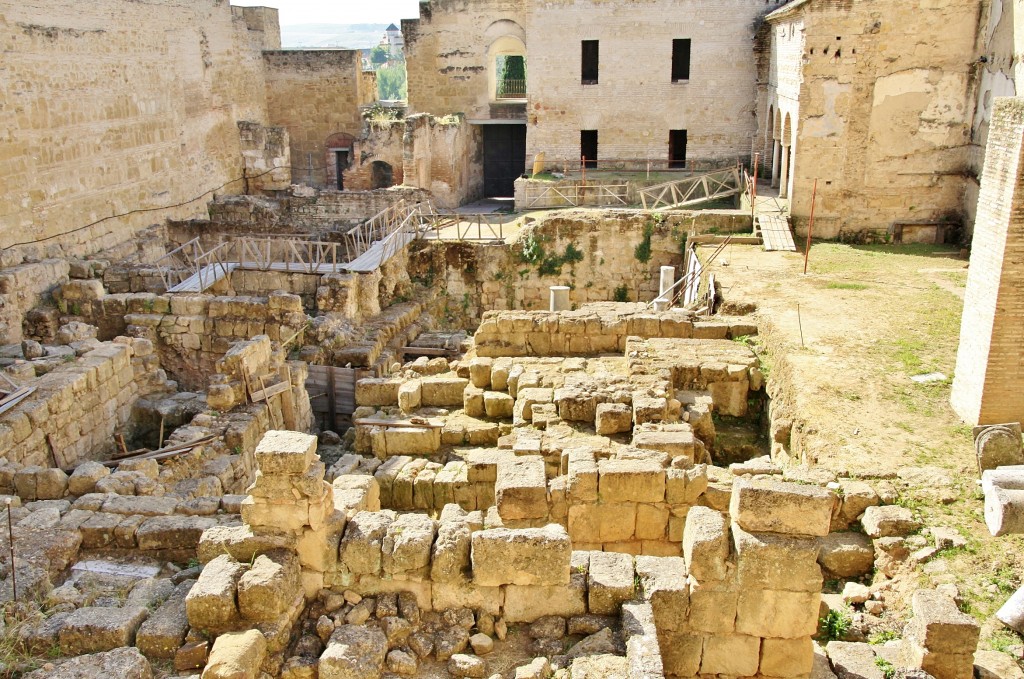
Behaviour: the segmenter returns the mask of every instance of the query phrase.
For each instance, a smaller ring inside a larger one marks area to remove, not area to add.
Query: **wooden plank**
[[[286,391],[290,388],[290,385],[284,382],[280,382],[253,393],[250,399],[254,402],[266,400],[273,396]],[[261,383],[263,381],[261,377]]]
[[[22,387],[0,400],[0,415],[10,410],[23,400],[36,391],[36,386]]]
[[[333,369],[328,368],[327,376],[328,380],[327,392],[328,406],[327,411],[329,416],[332,429],[336,427],[337,423],[337,409],[336,386],[336,375]]]

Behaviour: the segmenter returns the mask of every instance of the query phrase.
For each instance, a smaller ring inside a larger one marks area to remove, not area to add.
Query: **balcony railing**
[[[496,96],[497,99],[526,99],[526,79],[506,79],[498,81]]]

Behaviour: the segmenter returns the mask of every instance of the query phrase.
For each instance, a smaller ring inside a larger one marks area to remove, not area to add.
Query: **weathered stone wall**
[[[0,343],[6,344],[19,342],[23,337],[23,321],[28,311],[45,301],[51,291],[68,280],[69,266],[66,260],[48,259],[40,262],[23,264],[0,271]]]
[[[726,6],[681,0],[645,0],[625,10],[605,2],[512,2],[508,0],[488,0],[467,11],[465,3],[438,0],[421,6],[420,19],[403,21],[409,76],[410,107],[413,111],[440,114],[463,111],[469,120],[509,118],[507,107],[495,105],[495,55],[518,50],[525,53],[527,65],[527,157],[544,150],[549,161],[561,159],[577,164],[580,153],[580,129],[599,130],[599,158],[667,158],[669,129],[688,130],[688,159],[748,158],[754,129],[751,105],[755,80],[754,62],[750,57],[750,43],[757,17],[778,4],[736,0]],[[581,85],[581,40],[600,40],[599,84]],[[692,39],[689,81],[671,82],[672,39]],[[665,19],[672,16],[686,16],[684,24]],[[644,59],[637,59],[637,45],[643,45]]]
[[[1022,263],[1024,259],[1024,217],[1021,213],[1024,185],[1022,134],[1024,130],[1024,100],[1017,98],[1000,98],[994,104],[979,201],[978,219],[975,230],[964,305],[956,369],[951,399],[954,408],[967,422],[985,424],[1024,420],[1024,399],[1018,385],[1024,377],[1021,345],[1024,322],[1024,289],[1021,285]]]
[[[94,459],[107,454],[115,447],[113,434],[124,432],[132,423],[132,408],[139,399],[155,391],[167,390],[168,386],[152,343],[143,339],[120,338],[113,343],[102,345],[26,384],[37,388],[36,392],[0,418],[0,446],[7,461],[30,465],[71,467],[84,460]]]
[[[658,295],[660,266],[675,266],[677,279],[683,276],[681,253],[691,229],[698,233],[709,231],[733,232],[750,229],[750,216],[736,211],[673,213],[661,221],[637,212],[602,212],[571,210],[555,212],[524,228],[513,244],[477,244],[470,242],[448,242],[411,245],[410,274],[414,281],[435,283],[443,280],[448,316],[461,322],[477,322],[484,311],[516,309],[536,310],[549,308],[550,285],[569,285],[572,305],[614,300],[617,288],[630,301],[650,302]],[[645,229],[649,229],[650,258],[645,262],[637,258],[637,247],[646,242]]]
[[[93,2],[86,5],[65,0],[34,0],[5,6],[0,17],[0,49],[4,54],[0,99],[11,104],[0,111],[3,153],[0,157],[0,177],[5,189],[0,201],[0,245],[52,237],[35,250],[81,254],[93,252],[129,239],[133,231],[163,218],[202,215],[211,192],[241,192],[242,159],[237,124],[240,119],[267,124],[261,48],[279,41],[275,10],[235,13],[227,3],[211,0],[184,4],[162,0],[150,3]],[[138,209],[156,209],[150,212],[112,218]],[[105,220],[71,235],[70,231],[98,220]]]
[[[809,218],[813,180],[818,179],[815,234],[829,239],[847,233],[884,232],[896,221],[962,220],[966,186],[976,72],[975,41],[980,1],[944,2],[920,8],[889,1],[869,6],[853,3],[806,3],[772,14],[776,55],[768,81],[779,94],[758,111],[765,116],[770,108],[792,117],[792,142],[788,141],[783,120],[783,145],[792,143],[789,179],[792,213],[797,231],[805,230]],[[802,42],[799,100],[796,111],[791,110],[794,56],[789,49]],[[777,122],[761,119],[761,134]]]
[[[327,168],[336,162],[326,145],[329,136],[338,133],[346,133],[358,138],[363,125],[359,107],[364,98],[360,50],[285,50],[263,52],[263,60],[266,70],[266,96],[269,118],[272,124],[287,128],[290,140],[293,182],[316,187],[337,189],[337,185],[327,186]]]

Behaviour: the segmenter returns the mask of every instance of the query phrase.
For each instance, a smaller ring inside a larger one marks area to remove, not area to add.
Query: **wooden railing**
[[[203,253],[199,238],[197,237],[177,247],[158,259],[154,265],[157,269],[166,290],[178,284],[185,278],[195,272],[195,263]]]
[[[419,213],[421,204],[400,200],[372,217],[365,222],[343,233],[342,237],[346,248],[349,261],[353,261],[367,252],[374,243],[383,240],[393,233],[405,223],[410,214]],[[434,212],[428,203],[427,212]]]
[[[629,183],[600,183],[588,182],[587,183],[553,184],[543,186],[538,194],[527,196],[527,208],[539,207],[551,207],[559,205],[545,205],[553,201],[558,202],[562,201],[571,206],[587,206],[628,205]],[[528,191],[533,190],[531,186]]]
[[[688,206],[735,195],[743,189],[738,168],[734,168],[671,181],[638,190],[644,210],[663,210]]]
[[[479,241],[504,240],[503,225],[508,216],[501,213],[468,214],[446,213],[432,213],[424,236],[436,240]]]

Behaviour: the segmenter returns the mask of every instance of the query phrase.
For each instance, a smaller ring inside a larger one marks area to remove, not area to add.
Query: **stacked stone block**
[[[741,321],[695,321],[688,312],[676,309],[665,312],[639,311],[628,305],[622,310],[583,307],[580,311],[558,312],[528,311],[486,311],[474,336],[477,355],[484,357],[546,356],[582,356],[624,352],[628,338],[730,339],[757,333],[756,326]]]
[[[150,342],[143,339],[121,337],[110,343],[105,343],[30,383],[38,390],[0,418],[0,446],[8,461],[31,465],[71,467],[83,459],[94,458],[109,451],[113,444],[113,434],[129,425],[132,420],[132,408],[139,398],[157,391],[168,391],[171,387]]]
[[[911,605],[913,616],[905,628],[901,649],[902,660],[910,667],[921,669],[938,679],[970,679],[974,674],[974,654],[978,644],[980,627],[972,617],[960,611],[952,598],[936,590],[918,590],[913,595]]]

